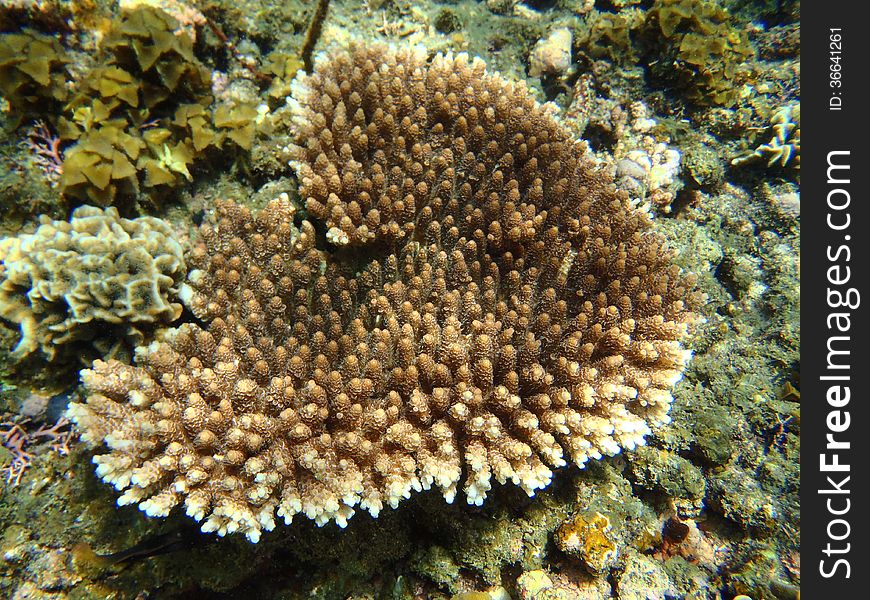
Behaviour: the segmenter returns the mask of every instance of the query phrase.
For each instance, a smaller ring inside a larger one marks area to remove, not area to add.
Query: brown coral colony
[[[137,353],[137,367],[101,361],[83,375],[91,397],[69,411],[88,441],[110,448],[95,459],[99,476],[124,491],[118,503],[138,503],[149,515],[164,515],[179,503],[210,532],[243,532],[253,541],[273,527],[275,512],[288,522],[300,511],[320,524],[333,520],[342,526],[358,506],[374,515],[420,490],[437,487],[450,502],[461,485],[469,503],[481,504],[494,482],[512,482],[531,494],[551,482],[552,468],[613,454],[641,443],[650,428],[667,422],[671,393],[689,354],[679,345],[701,299],[691,276],[682,274],[648,220],[593,162],[547,108],[536,103],[524,86],[487,72],[482,61],[449,55],[428,60],[424,51],[355,44],[319,58],[314,73],[296,79],[292,104],[298,141],[294,161],[310,220],[299,219],[288,200],[275,200],[257,215],[229,201],[217,204],[214,224],[201,227],[201,240],[187,258],[193,269],[180,296],[203,325],[185,324]],[[324,222],[328,244],[318,244],[313,222]]]

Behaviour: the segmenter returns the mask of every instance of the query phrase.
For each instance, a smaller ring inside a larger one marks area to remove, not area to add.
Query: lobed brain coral
[[[21,339],[14,352],[21,357],[39,349],[49,358],[53,358],[61,346],[77,341],[112,337],[106,333],[116,327],[115,333],[138,343],[142,338],[140,327],[157,323],[168,323],[180,317],[182,306],[172,300],[186,271],[182,247],[173,238],[173,231],[167,223],[152,217],[142,217],[132,220],[120,218],[116,209],[82,206],[74,211],[69,222],[51,220],[44,215],[35,233],[0,239],[0,316],[21,326]]]
[[[300,146],[293,153],[309,218],[304,220],[287,199],[275,200],[257,215],[231,202],[220,202],[187,260],[193,269],[181,297],[200,323],[183,325],[137,353],[137,366],[99,361],[82,375],[89,399],[69,409],[85,440],[109,450],[95,457],[98,475],[121,491],[120,504],[136,503],[151,516],[165,515],[179,503],[210,532],[242,532],[253,542],[273,527],[275,514],[288,522],[299,512],[321,524],[333,520],[343,527],[357,508],[375,515],[418,491],[437,487],[449,503],[461,488],[469,503],[481,504],[494,484],[512,482],[531,495],[551,482],[552,469],[636,447],[652,427],[667,423],[671,392],[689,356],[680,343],[702,299],[691,276],[682,274],[650,222],[591,160],[546,107],[537,104],[523,84],[511,83],[465,55],[428,57],[420,50],[354,44],[320,57],[312,74],[297,78],[293,109]]]
[[[800,170],[800,103],[786,105],[780,108],[773,113],[770,120],[772,137],[768,142],[760,145],[753,151],[737,157],[731,161],[731,165],[740,166],[761,159],[765,160],[768,167],[778,165],[783,168],[790,164],[795,170]]]

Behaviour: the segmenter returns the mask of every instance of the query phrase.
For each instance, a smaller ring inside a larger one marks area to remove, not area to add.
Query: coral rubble
[[[319,57],[314,72],[297,77],[292,108],[300,146],[292,150],[310,220],[299,219],[288,198],[276,199],[257,215],[229,201],[217,204],[215,224],[204,225],[188,260],[193,269],[180,296],[203,325],[186,324],[137,351],[137,366],[99,361],[82,375],[90,397],[68,411],[88,443],[108,446],[108,453],[95,456],[98,476],[123,491],[119,504],[137,504],[151,516],[163,516],[180,503],[207,531],[244,533],[253,542],[273,526],[276,512],[288,522],[300,511],[321,525],[333,519],[342,526],[358,506],[374,515],[418,491],[436,486],[450,503],[462,483],[467,502],[480,505],[495,482],[517,484],[530,495],[551,483],[552,469],[640,446],[651,428],[668,422],[671,392],[689,356],[681,343],[702,299],[691,276],[682,273],[648,219],[588,156],[585,150],[523,86],[486,71],[482,60],[440,54],[430,61],[420,49],[354,44]],[[319,248],[315,224],[325,221],[330,248]]]
[[[61,346],[76,341],[111,338],[106,332],[112,332],[138,344],[142,340],[141,327],[175,320],[181,313],[183,307],[173,298],[186,271],[182,249],[169,225],[157,218],[143,217],[131,220],[120,218],[116,209],[82,206],[74,211],[69,222],[41,217],[41,223],[34,233],[0,240],[0,316],[21,326],[21,339],[14,351],[20,357],[39,349],[49,358],[53,358]]]

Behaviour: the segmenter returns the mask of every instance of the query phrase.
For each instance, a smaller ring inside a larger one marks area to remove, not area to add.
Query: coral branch
[[[61,141],[59,137],[51,133],[44,121],[37,121],[26,131],[27,139],[21,144],[24,148],[31,152],[33,161],[43,172],[52,187],[57,187],[63,173],[63,165],[64,157],[60,147]]]

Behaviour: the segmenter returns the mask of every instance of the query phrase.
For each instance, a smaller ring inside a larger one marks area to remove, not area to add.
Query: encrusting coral
[[[252,542],[274,526],[275,513],[289,522],[299,512],[321,524],[333,520],[343,527],[357,506],[373,515],[418,491],[436,486],[450,503],[462,484],[468,503],[481,504],[494,482],[518,484],[530,495],[549,484],[554,468],[635,447],[653,427],[667,423],[671,392],[690,354],[680,344],[702,299],[690,275],[682,274],[645,212],[636,209],[544,106],[538,105],[524,86],[487,72],[482,61],[462,55],[438,55],[429,62],[423,50],[354,44],[319,57],[314,72],[297,77],[292,104],[299,141],[294,160],[310,219],[326,221],[331,247],[321,248],[314,223],[299,217],[288,198],[276,199],[257,215],[231,202],[221,202],[187,259],[193,269],[181,298],[203,325],[185,324],[137,352],[137,366],[98,361],[82,375],[90,397],[68,410],[87,442],[109,448],[95,459],[98,476],[123,491],[119,504],[136,503],[151,516],[163,516],[180,503],[207,531],[244,533]]]
[[[109,331],[127,338],[133,345],[142,341],[141,327],[159,323],[166,324],[178,318],[182,311],[181,304],[173,301],[186,271],[182,248],[169,225],[157,218],[143,217],[131,220],[120,218],[115,208],[102,209],[83,205],[74,211],[69,221],[53,221],[44,215],[36,232],[0,240],[0,316],[21,326],[21,339],[14,352],[21,357],[39,349],[49,358],[53,358],[60,347],[73,342],[98,338],[110,339]]]

